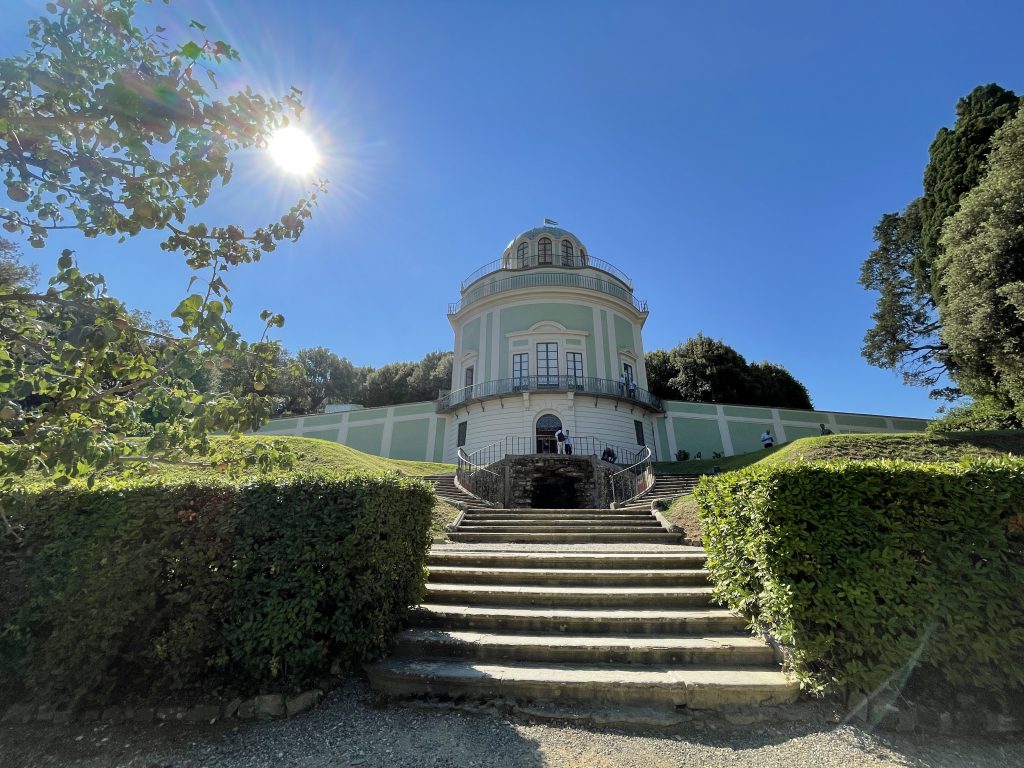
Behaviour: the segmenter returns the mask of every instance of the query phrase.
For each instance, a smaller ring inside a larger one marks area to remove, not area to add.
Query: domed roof
[[[510,241],[506,247],[506,251],[516,242],[524,239],[532,241],[541,236],[546,235],[554,239],[569,238],[576,242],[580,247],[584,247],[582,241],[572,233],[559,227],[550,225],[543,225],[528,230],[518,235]]]

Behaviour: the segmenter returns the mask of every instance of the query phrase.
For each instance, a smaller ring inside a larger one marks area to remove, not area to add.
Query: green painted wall
[[[898,430],[915,431],[921,431],[927,423],[923,420],[907,419],[902,419],[894,418],[893,421],[894,428]]]
[[[479,317],[467,322],[462,328],[462,352],[479,352],[480,342],[480,318]]]
[[[349,424],[385,418],[387,414],[387,407],[380,407],[349,412],[348,420]]]
[[[758,424],[743,422],[729,422],[728,429],[735,453],[748,453],[761,447],[760,437],[767,426],[770,430],[770,425]],[[772,428],[772,433],[777,443],[779,439]]]
[[[713,416],[717,414],[717,410],[716,405],[695,403],[689,403],[677,401],[664,401],[664,405],[669,413],[682,413],[703,414]]]
[[[338,435],[338,431],[335,427],[335,429],[324,430],[304,431],[301,437],[310,438],[317,438],[327,440],[333,442],[337,442]]]
[[[700,450],[705,458],[710,458],[713,452],[724,452],[721,436],[717,420],[697,419],[673,419],[673,428],[677,449],[686,450],[692,455]],[[674,460],[675,456],[667,456],[665,460]],[[668,454],[669,448],[666,440],[665,451]]]
[[[870,428],[888,428],[885,417],[869,416],[861,416],[846,414],[837,414],[836,419],[837,423],[850,426]]]
[[[416,403],[393,406],[393,412],[396,417],[422,414],[434,412],[434,402],[422,402]]]
[[[593,326],[593,310],[588,306],[574,304],[549,302],[518,305],[502,308],[500,313],[499,336],[499,369],[496,378],[508,378],[511,354],[511,348],[506,334],[526,331],[537,323],[547,320],[557,323],[570,330],[586,332],[585,347],[585,376],[595,376],[594,369],[596,362],[595,330]],[[531,372],[536,370],[536,349],[532,344],[529,349],[515,347],[515,351],[529,351]],[[564,349],[559,348],[559,373],[565,375],[565,360]]]
[[[343,413],[330,414],[314,416],[306,416],[304,422],[304,430],[313,427],[318,427],[330,425],[340,425],[343,418]]]
[[[482,372],[482,376],[478,381],[489,381],[493,380],[491,368],[491,351],[494,317],[494,313],[489,312],[485,317],[484,332],[483,338],[480,345],[480,356],[478,360],[478,375]]]
[[[610,380],[617,380],[621,370],[618,363],[618,357],[611,346],[609,334],[609,325],[608,314],[606,310],[600,309],[602,340],[605,352],[605,372],[597,374],[599,378],[604,378]]]
[[[637,362],[634,368],[642,364],[634,344],[634,339],[633,326],[625,319],[614,313],[613,315],[617,348],[616,353],[620,349],[628,349],[638,356]]]
[[[766,419],[772,419],[771,409],[763,408],[731,406],[724,406],[723,410],[725,417],[733,417]]]
[[[418,419],[414,420],[393,422],[392,433],[389,456],[398,459],[418,460],[422,461],[427,454],[427,439],[429,427],[428,419]]]
[[[807,437],[820,436],[820,428],[816,426],[812,427],[785,425],[785,431],[787,442],[800,438]],[[773,435],[775,434],[773,429]]]
[[[786,410],[779,409],[780,418],[785,421],[798,421],[815,424],[824,423],[828,424],[828,413]]]
[[[668,438],[667,419],[656,419],[658,437],[657,442],[658,456],[659,460],[665,461],[675,459],[670,455]]]
[[[347,435],[346,445],[361,451],[381,456],[381,451],[384,429],[384,424],[372,424],[361,426],[350,426]]]

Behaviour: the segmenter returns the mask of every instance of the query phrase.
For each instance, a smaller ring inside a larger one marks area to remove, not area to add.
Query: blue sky
[[[590,252],[626,270],[652,311],[643,335],[646,349],[668,348],[700,331],[723,340],[749,359],[781,363],[808,387],[817,408],[914,416],[933,416],[936,403],[892,373],[870,367],[858,354],[875,300],[856,283],[877,219],[919,195],[928,146],[939,126],[953,124],[955,101],[979,84],[993,82],[1024,92],[1019,40],[1024,8],[1019,2],[724,2],[364,2],[178,0],[145,10],[175,36],[194,17],[239,49],[243,61],[223,73],[222,87],[249,85],[280,95],[292,84],[306,92],[306,126],[322,145],[331,189],[300,241],[230,275],[236,325],[253,336],[263,307],[283,313],[288,321],[279,336],[290,350],[321,344],[363,366],[417,358],[453,343],[445,312],[464,276],[497,256],[517,233],[551,218],[579,236]],[[107,275],[113,294],[164,318],[185,294],[190,272],[145,236],[124,245],[65,234],[27,255],[47,268],[62,247],[76,248],[82,266]],[[276,220],[303,185],[274,171],[264,155],[238,157],[236,177],[201,212],[204,222],[254,224]],[[24,20],[42,11],[43,1],[6,0],[0,57],[24,50]]]

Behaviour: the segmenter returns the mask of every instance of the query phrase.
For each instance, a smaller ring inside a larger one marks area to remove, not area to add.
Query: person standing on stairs
[[[561,427],[555,432],[556,446],[556,453],[561,454],[564,452],[563,449],[564,442],[566,438],[566,434]]]
[[[564,452],[566,455],[570,455],[573,453],[572,444],[572,439],[567,429],[564,432]]]

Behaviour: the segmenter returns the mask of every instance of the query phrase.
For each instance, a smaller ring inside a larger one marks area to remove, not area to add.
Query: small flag
[[[549,218],[545,218],[544,220],[544,224],[547,225],[556,225],[559,223]]]

